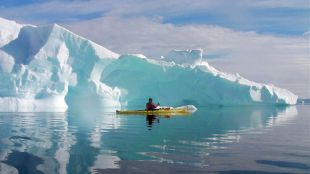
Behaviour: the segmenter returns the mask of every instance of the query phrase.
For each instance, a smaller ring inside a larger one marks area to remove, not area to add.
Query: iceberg
[[[293,104],[297,103],[297,96],[290,91],[273,86],[250,81],[237,74],[233,75],[218,71],[202,59],[202,50],[173,50],[163,59],[150,59],[141,54],[130,54],[120,55],[111,51],[56,24],[45,26],[22,25],[0,18],[0,33],[6,33],[0,35],[0,112],[63,112],[69,109],[98,108],[143,107],[147,98],[152,97],[165,105],[174,106],[194,104],[198,106],[215,105],[230,105]]]
[[[198,106],[213,105],[249,105],[272,104],[296,104],[297,96],[287,90],[270,85],[261,84],[250,81],[238,75],[227,74],[217,70],[204,61],[198,64],[187,66],[182,65],[171,62],[161,61],[149,59],[143,59],[129,55],[123,55],[118,59],[111,63],[102,73],[101,81],[109,86],[118,88],[123,91],[119,101],[122,103],[127,103],[128,106],[133,107],[145,100],[146,96],[150,96],[159,101],[165,101],[164,105],[182,105],[193,104]]]
[[[99,81],[101,75],[101,71],[113,60],[119,57],[119,55],[100,46],[65,29],[57,25],[50,25],[41,27],[31,26],[25,26],[20,29],[17,37],[2,47],[0,53],[0,80],[0,110],[6,112],[63,112],[67,110],[69,105],[74,106],[77,104],[82,105],[84,101],[91,106],[90,100],[97,104],[105,106],[119,106],[118,98],[120,94],[117,88],[113,89]]]
[[[169,52],[167,56],[166,56],[162,58],[166,61],[172,61],[176,63],[177,64],[185,65],[188,66],[192,65],[199,64],[202,62],[202,56],[203,50],[201,49],[198,49],[194,50],[173,50]]]

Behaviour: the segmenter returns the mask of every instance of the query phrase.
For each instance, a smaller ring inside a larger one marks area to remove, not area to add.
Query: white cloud
[[[310,60],[309,49],[309,36],[286,37],[282,36],[263,35],[252,32],[240,32],[229,29],[216,26],[202,25],[191,25],[177,26],[170,24],[163,24],[158,21],[145,18],[133,18],[125,19],[117,17],[104,17],[99,19],[73,23],[64,25],[69,29],[106,47],[119,53],[142,53],[148,56],[157,58],[165,54],[172,49],[188,49],[203,48],[206,55],[221,55],[220,59],[215,59],[210,62],[221,70],[235,73],[237,72],[246,77],[260,82],[271,83],[291,90],[302,97],[310,97],[310,68],[309,64]]]

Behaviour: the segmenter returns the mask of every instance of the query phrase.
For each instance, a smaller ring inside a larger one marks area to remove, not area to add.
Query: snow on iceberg
[[[1,36],[3,45],[0,49],[0,111],[13,112],[36,112],[57,111],[62,112],[71,109],[90,107],[94,108],[127,106],[128,107],[143,107],[147,98],[152,97],[158,100],[163,104],[173,106],[188,104],[201,105],[213,104],[218,105],[242,105],[265,104],[296,104],[297,96],[287,90],[268,85],[252,82],[237,75],[226,74],[215,69],[202,60],[202,50],[173,51],[163,60],[149,59],[142,55],[119,55],[107,49],[73,33],[57,25],[39,27],[27,25],[23,26],[0,18],[0,31],[4,31],[1,21],[6,21],[6,25],[11,25],[16,28],[15,32]]]
[[[20,30],[23,26],[24,25],[19,24],[14,21],[7,20],[0,17],[0,47],[8,43],[13,40],[17,37]]]
[[[201,49],[198,49],[194,50],[173,50],[168,53],[164,58],[165,61],[172,61],[176,63],[177,64],[186,65],[188,66],[193,65],[200,64],[202,60],[202,56],[203,50]]]

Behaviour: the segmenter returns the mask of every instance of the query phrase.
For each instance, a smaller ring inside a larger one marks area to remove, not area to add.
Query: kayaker
[[[151,98],[149,98],[149,102],[147,103],[146,104],[146,110],[154,110],[161,104],[158,103],[157,105],[153,103],[153,99]]]

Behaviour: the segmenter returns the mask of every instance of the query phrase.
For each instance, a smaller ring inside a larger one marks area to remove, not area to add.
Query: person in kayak
[[[146,110],[154,110],[161,104],[158,103],[157,105],[153,103],[153,99],[151,98],[149,98],[149,102],[147,103],[146,104]]]

